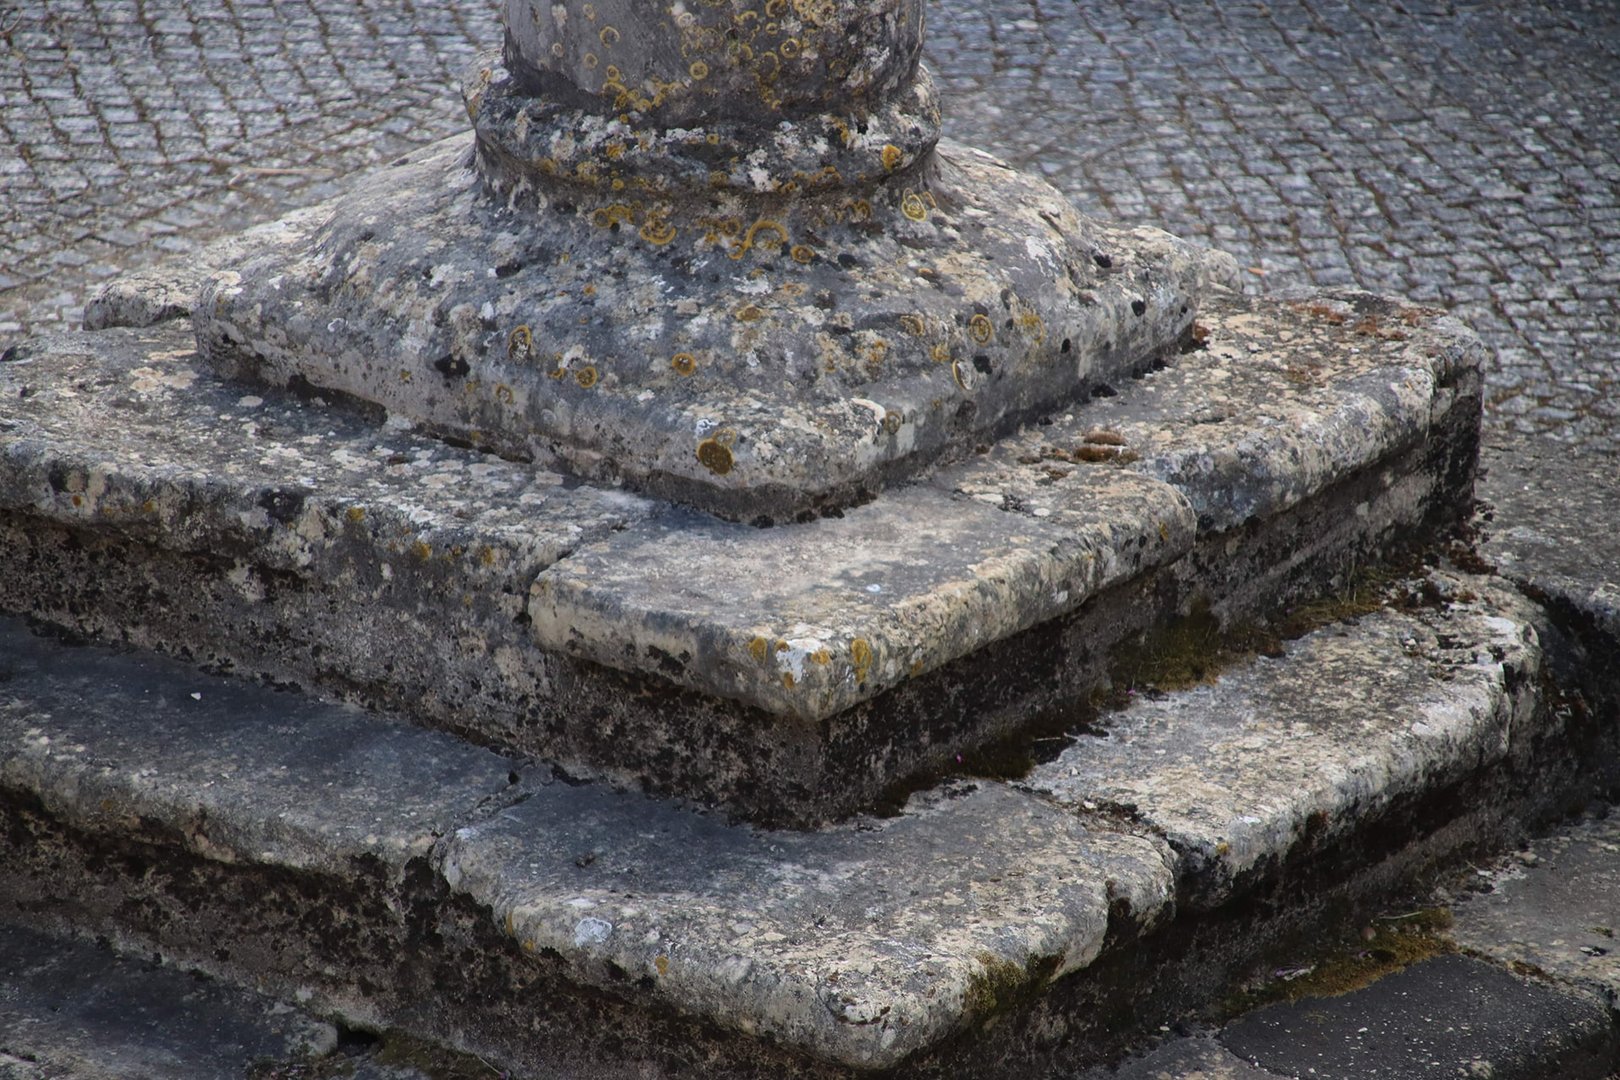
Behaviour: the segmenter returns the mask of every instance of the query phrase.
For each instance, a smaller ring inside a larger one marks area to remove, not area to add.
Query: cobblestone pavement
[[[1377,4],[1338,0],[1187,0],[1173,4],[1124,0],[932,0],[929,59],[947,92],[948,130],[1049,176],[1084,208],[1127,221],[1154,223],[1227,249],[1250,267],[1256,292],[1305,283],[1358,285],[1454,306],[1498,351],[1488,390],[1495,423],[1620,453],[1620,5],[1610,0],[1410,0]],[[75,319],[87,288],[109,275],[334,192],[350,172],[466,126],[453,87],[460,63],[497,37],[494,0],[0,0],[0,340]]]

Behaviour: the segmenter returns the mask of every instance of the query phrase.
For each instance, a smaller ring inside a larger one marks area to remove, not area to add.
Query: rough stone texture
[[[284,680],[315,681],[496,742],[769,815],[810,816],[853,810],[889,781],[1005,728],[1035,684],[987,675],[1007,657],[985,653],[971,672],[950,663],[974,646],[1004,639],[1012,657],[1033,655],[1017,633],[1044,620],[1062,636],[1048,696],[1084,691],[1111,643],[1200,591],[1235,617],[1251,616],[1441,522],[1467,497],[1477,401],[1469,391],[1477,345],[1455,326],[1356,295],[1267,310],[1234,298],[1208,317],[1203,349],[918,488],[835,520],[762,532],[738,526],[633,522],[661,511],[644,499],[563,485],[556,476],[274,397],[269,402],[210,380],[174,327],[24,347],[10,352],[6,494],[26,571],[10,576],[6,602],[97,633],[119,635]],[[818,733],[694,700],[628,694],[600,669],[536,649],[535,640],[645,678],[729,694],[751,707],[818,718],[902,683],[906,694]],[[849,581],[738,603],[737,586],[781,579],[783,564],[850,568]],[[1168,562],[1170,578],[1131,586],[1164,596],[1086,603]],[[852,546],[893,551],[888,573],[850,564]],[[928,554],[928,533],[952,538],[950,559]],[[1294,340],[1269,352],[1250,335],[1275,332]],[[1205,520],[1193,549],[1188,496]],[[559,557],[588,574],[543,572]],[[1186,429],[1209,435],[1201,453]],[[1185,486],[1186,496],[1139,473]]]
[[[563,784],[531,772],[514,788],[507,762],[434,733],[384,723],[362,713],[195,673],[171,661],[64,646],[5,627],[8,666],[0,722],[10,878],[4,894],[11,915],[151,939],[192,964],[246,973],[264,986],[368,1023],[420,1021],[434,1037],[455,1039],[462,1027],[520,1061],[557,1050],[557,1035],[596,1009],[588,992],[548,1022],[523,1020],[527,998],[508,989],[486,1006],[500,1022],[445,1013],[442,1001],[464,1001],[493,969],[497,986],[549,980],[554,994],[592,985],[640,1010],[677,1011],[820,1058],[867,1066],[895,1062],[1091,963],[1110,933],[1148,928],[1164,909],[1170,882],[1163,847],[1152,839],[1093,830],[1074,817],[997,784],[946,790],[895,817],[806,834],[765,833],[609,789]]]
[[[1283,1080],[1277,1074],[1258,1069],[1234,1055],[1208,1034],[1175,1039],[1142,1055],[1131,1058],[1111,1068],[1099,1068],[1081,1074],[1078,1080]]]
[[[1289,644],[1283,656],[1262,657],[1222,674],[1213,685],[1137,701],[1109,719],[1101,737],[1082,737],[1054,761],[1036,768],[1023,784],[1066,805],[1121,813],[1164,836],[1177,853],[1184,892],[1199,907],[1226,902],[1234,890],[1300,852],[1330,844],[1336,834],[1507,757],[1534,736],[1542,659],[1533,610],[1514,595],[1487,579],[1435,577],[1429,584],[1448,598],[1432,610],[1378,611],[1350,626],[1330,625]]]
[[[1110,915],[1150,926],[1165,908],[1170,882],[1161,848],[1145,838],[1091,831],[1074,818],[994,783],[916,803],[901,818],[818,834],[763,833],[722,825],[710,818],[672,814],[640,798],[590,789],[552,789],[454,835],[440,858],[446,880],[491,909],[525,950],[557,953],[595,981],[652,980],[658,994],[680,1007],[843,1064],[868,1068],[891,1066],[1096,959],[1108,930]]]
[[[923,41],[922,0],[822,0],[812,3],[769,0],[760,4],[682,8],[674,18],[634,0],[600,0],[587,9],[559,5],[543,8],[518,0],[503,4],[507,58],[533,95],[587,101],[599,111],[650,115],[665,128],[695,126],[718,116],[734,117],[767,129],[834,105],[866,107],[893,95],[913,79]]]
[[[1458,956],[1440,956],[1399,972],[1354,993],[1267,1007],[1226,1026],[1220,1040],[1239,1057],[1279,1074],[1335,1080],[1359,1080],[1371,1076],[1397,1076],[1407,1080],[1452,1080],[1459,1076],[1486,1076],[1504,1080],[1534,1080],[1554,1076],[1571,1080],[1599,1080],[1609,1074],[1620,1045],[1606,1011],[1596,1003],[1515,976],[1485,963]]]
[[[1550,977],[1595,992],[1613,1007],[1620,998],[1620,963],[1615,936],[1620,927],[1620,817],[1583,819],[1532,842],[1527,849],[1502,859],[1484,880],[1490,891],[1469,896],[1454,908],[1453,937],[1461,947],[1528,974]]]
[[[0,926],[0,1074],[12,1080],[133,1080],[160,1077],[176,1080],[218,1080],[222,1077],[243,1077],[253,1065],[295,1057],[315,1057],[330,1051],[338,1038],[334,1028],[280,1002],[198,979],[188,973],[154,963],[117,958],[106,948],[50,937],[16,927]]]
[[[886,785],[1006,732],[1106,678],[1110,648],[1155,620],[1203,601],[1227,619],[1253,618],[1324,588],[1392,545],[1421,543],[1469,498],[1477,417],[1477,341],[1446,322],[1355,294],[1275,307],[1233,298],[1206,319],[1203,348],[909,490],[837,518],[765,531],[698,520],[623,492],[574,486],[553,473],[367,423],[362,415],[222,384],[198,364],[178,324],[39,342],[6,353],[0,486],[15,571],[0,581],[0,603],[94,634],[174,651],[213,664],[400,708],[427,722],[647,789],[717,801],[768,820],[816,821],[871,805]],[[838,572],[808,583],[785,565]],[[1275,332],[1293,340],[1267,350],[1252,335]]]
[[[1597,657],[1620,657],[1620,509],[1620,455],[1578,449],[1546,439],[1494,437],[1482,449],[1484,468],[1478,495],[1489,506],[1481,527],[1480,553],[1508,577],[1568,621]],[[1596,661],[1605,668],[1615,660]]]
[[[215,860],[268,862],[294,869],[343,875],[361,857],[400,875],[409,861],[428,854],[437,838],[488,802],[506,795],[515,780],[510,761],[439,733],[383,722],[355,708],[319,704],[298,694],[277,694],[233,680],[204,676],[171,659],[118,655],[99,648],[65,648],[7,618],[0,621],[5,646],[0,673],[0,786],[35,793],[43,810],[78,829],[114,833],[144,815],[160,820],[193,852]]]
[[[1149,229],[1126,231],[1081,219],[1056,192],[967,147],[944,146],[914,171],[878,186],[812,194],[591,192],[539,188],[521,200],[492,199],[470,164],[466,139],[450,139],[378,174],[345,198],[303,245],[257,253],[223,269],[204,288],[193,315],[202,354],[224,374],[281,386],[297,382],[356,396],[459,439],[695,505],[733,519],[779,521],[860,500],[939,457],[961,457],[982,440],[1119,378],[1176,346],[1213,272],[1230,278],[1229,264]]]
[[[1457,9],[1294,0],[1257,5],[1201,0],[1148,10],[1129,0],[933,0],[926,52],[945,104],[947,133],[1048,178],[1086,210],[1130,224],[1152,224],[1237,254],[1254,290],[1350,284],[1448,305],[1490,345],[1488,411],[1500,429],[1620,450],[1614,340],[1620,321],[1619,110],[1614,108],[1619,10],[1605,0],[1483,0]],[[12,257],[0,271],[0,343],[77,320],[90,284],[168,257],[190,258],[209,238],[331,196],[356,171],[467,127],[456,78],[475,51],[498,43],[493,3],[359,5],[323,0],[236,0],[227,11],[212,2],[175,0],[156,17],[125,0],[38,0],[0,19],[0,142],[18,150],[0,162],[0,244]]]
[[[124,273],[93,290],[85,304],[83,317],[84,329],[93,330],[115,327],[145,328],[170,319],[191,316],[198,295],[216,268],[253,252],[288,246],[302,239],[332,212],[330,204],[320,204],[294,211],[276,220],[212,241],[186,261],[170,261]]]
[[[581,549],[536,579],[529,609],[541,644],[618,668],[667,675],[702,691],[731,697],[798,720],[818,721],[988,644],[1077,609],[1098,595],[1185,555],[1193,544],[1194,522],[1184,497],[1167,485],[1124,472],[1096,470],[1048,499],[1060,509],[1056,515],[1007,514],[998,493],[994,505],[955,499],[932,484],[904,489],[829,521],[764,530],[692,516],[665,516]]]
[[[1000,783],[953,782],[912,800],[902,814],[801,832],[772,832],[504,761],[440,735],[286,693],[198,674],[176,662],[30,638],[13,624],[3,642],[9,666],[0,704],[0,854],[9,870],[0,892],[5,918],[96,933],[255,985],[366,1027],[398,1027],[546,1075],[599,1078],[684,1069],[705,1076],[831,1076],[895,1064],[917,1077],[1026,1075],[1034,1064],[1088,1066],[1103,1054],[1110,1016],[1180,978],[1179,897],[1219,892],[1223,868],[1179,858],[1146,822],[1061,806]],[[1518,691],[1505,659],[1438,666],[1380,730],[1486,709],[1478,683],[1495,678],[1499,696]],[[1345,803],[1315,848],[1282,851],[1261,869],[1270,878],[1386,827],[1384,809],[1407,778],[1371,771],[1363,800]],[[1374,687],[1408,645],[1377,630],[1377,615],[1350,630],[1376,660],[1341,673],[1339,694],[1378,705]],[[1448,793],[1458,773],[1490,771],[1494,758],[1458,730],[1423,773],[1428,792]],[[1466,609],[1442,620],[1457,651],[1484,654],[1512,634]],[[1138,765],[1164,788],[1208,789],[1224,774],[1211,753],[1206,777],[1146,755]],[[1286,837],[1297,825],[1292,806],[1256,803],[1255,835]],[[1145,981],[1129,964],[1162,937],[1177,959]],[[1315,765],[1305,775],[1344,769],[1344,745],[1322,740]],[[1222,963],[1242,963],[1265,935],[1251,932],[1222,947]],[[1526,712],[1514,737],[1530,741],[1556,721]],[[1070,754],[1101,745],[1084,737]]]

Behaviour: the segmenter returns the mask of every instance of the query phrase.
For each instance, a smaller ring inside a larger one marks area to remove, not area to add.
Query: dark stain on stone
[[[256,502],[272,519],[283,525],[290,525],[302,512],[306,500],[302,493],[275,489],[269,489],[260,494]]]
[[[432,366],[448,379],[465,377],[469,373],[470,368],[466,361],[458,357],[447,354],[434,361]]]

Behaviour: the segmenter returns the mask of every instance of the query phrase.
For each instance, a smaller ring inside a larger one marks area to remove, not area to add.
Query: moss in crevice
[[[1445,932],[1453,925],[1451,911],[1443,907],[1429,907],[1379,917],[1353,937],[1335,940],[1295,962],[1273,968],[1265,978],[1241,988],[1218,1006],[1217,1013],[1226,1019],[1268,1004],[1297,1001],[1304,998],[1338,996],[1363,988],[1384,977],[1433,957],[1456,951]]]
[[[965,1012],[980,1024],[1037,999],[1060,967],[1062,958],[1056,955],[1031,957],[1024,965],[1000,958],[989,953],[979,955],[981,970],[970,976],[964,1002]]]

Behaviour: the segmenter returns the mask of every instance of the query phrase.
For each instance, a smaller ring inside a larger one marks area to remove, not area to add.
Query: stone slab
[[[1193,545],[1194,522],[1184,497],[1164,483],[1124,473],[1097,471],[1051,494],[1048,515],[1017,514],[927,485],[906,488],[834,519],[764,530],[692,516],[663,516],[581,549],[535,578],[530,607],[536,638],[543,646],[612,667],[663,675],[693,688],[804,721],[819,721],[989,644],[1076,610],[1096,596],[1185,555]]]
[[[62,337],[13,348],[0,369],[0,522],[15,570],[0,581],[0,607],[31,612],[88,634],[167,650],[217,666],[375,703],[516,752],[540,754],[581,773],[726,805],[764,820],[814,822],[872,805],[886,786],[1008,732],[1106,680],[1109,651],[1123,639],[1200,601],[1224,619],[1253,619],[1335,583],[1391,546],[1421,544],[1469,499],[1477,418],[1477,342],[1449,321],[1358,294],[1274,305],[1229,296],[1205,313],[1200,347],[1159,370],[843,517],[761,531],[702,519],[664,504],[408,433],[391,422],[282,393],[247,394],[201,367],[177,323]],[[1261,336],[1290,339],[1295,352],[1261,350]],[[1213,407],[1221,422],[1194,423]]]
[[[1111,907],[1125,923],[1150,925],[1164,912],[1170,883],[1162,852],[1150,839],[1089,829],[1076,818],[994,783],[918,802],[899,818],[808,834],[762,833],[693,815],[676,815],[637,797],[585,788],[553,788],[457,833],[443,848],[441,867],[451,886],[480,900],[527,951],[554,953],[607,985],[615,968],[623,978],[652,980],[658,994],[685,1010],[723,1018],[746,1032],[863,1070],[892,1066],[1095,960],[1107,936]]]
[[[1107,397],[1003,441],[981,460],[941,470],[928,483],[1011,514],[1000,519],[905,492],[844,514],[844,520],[757,534],[661,519],[587,547],[537,580],[536,630],[542,642],[624,670],[672,674],[689,685],[776,711],[822,718],[973,648],[1081,606],[1109,586],[1171,560],[1192,547],[1191,505],[1200,534],[1222,533],[1275,516],[1427,439],[1444,447],[1443,419],[1478,392],[1479,343],[1460,327],[1435,312],[1350,293],[1318,294],[1277,307],[1231,297],[1213,299],[1202,320],[1203,348]],[[1391,477],[1395,500],[1422,503],[1434,476]],[[883,581],[902,561],[931,570],[897,589]],[[1007,545],[963,540],[999,529]],[[1344,508],[1367,516],[1368,505]]]
[[[158,1076],[175,1080],[208,1080],[247,1076],[251,1067],[297,1058],[309,1060],[326,1054],[337,1044],[338,1032],[329,1024],[275,1000],[209,981],[163,964],[117,957],[108,949],[11,926],[0,926],[0,1074],[13,1080],[142,1080]]]
[[[32,634],[15,618],[0,618],[0,785],[35,793],[43,810],[79,829],[114,833],[146,818],[160,821],[190,850],[220,861],[244,860],[344,875],[351,859],[365,858],[399,875],[411,859],[425,856],[441,836],[489,802],[508,797],[516,776],[512,762],[439,733],[380,721],[362,711],[201,674],[176,661],[147,654],[124,655],[93,647],[68,647]]]
[[[12,625],[6,637],[0,780],[13,874],[0,890],[9,915],[118,935],[369,1025],[421,1023],[433,1037],[497,1046],[519,1060],[556,1046],[530,1047],[532,1002],[495,993],[488,1009],[513,1027],[492,1035],[488,1020],[445,1013],[489,967],[521,986],[548,977],[589,1008],[604,993],[645,1014],[683,1016],[829,1063],[888,1065],[1009,1008],[1094,960],[1111,934],[1144,931],[1166,912],[1170,881],[1164,848],[1154,839],[1100,829],[1000,784],[956,786],[915,801],[903,815],[807,833],[770,833],[599,786],[568,784],[441,735],[271,690],[197,675],[172,661],[32,638]],[[584,1020],[556,1005],[566,1030]],[[458,961],[453,944],[483,942]]]
[[[1067,1001],[1097,967],[1172,930],[1184,896],[1219,893],[1224,867],[1192,861],[1149,822],[1070,805],[995,782],[954,782],[912,799],[902,814],[798,832],[770,831],[507,761],[442,735],[290,694],[201,675],[171,661],[15,636],[6,639],[0,802],[5,917],[107,934],[371,1028],[397,1027],[541,1073],[619,1078],[677,1060],[704,1075],[828,1077],[895,1066],[920,1077],[1026,1075],[1031,1060],[1086,1053],[1088,1013],[1035,1019],[1029,1047],[974,1046],[1047,995]],[[1425,727],[1487,705],[1479,685],[1528,665],[1529,646],[1461,601],[1444,625],[1453,643],[1434,655],[1382,631],[1376,616],[1344,630],[1372,652],[1415,650],[1430,683],[1391,707],[1406,710],[1414,745]],[[1343,743],[1297,740],[1295,726],[1255,741],[1249,760],[1292,754],[1300,776],[1342,774]],[[1370,769],[1361,801],[1344,806],[1325,843],[1381,829],[1380,808],[1409,778],[1395,769]],[[1490,768],[1491,752],[1460,727],[1435,743],[1417,782],[1441,792],[1456,772]],[[1208,791],[1232,779],[1212,752],[1206,769],[1145,754],[1137,765],[1158,789]],[[1387,660],[1340,671],[1339,696],[1377,703]],[[1255,836],[1287,836],[1298,827],[1294,806],[1256,802]],[[1290,851],[1258,866],[1259,873],[1281,874]],[[1525,739],[1545,717],[1522,716]]]
[[[1211,1035],[1182,1036],[1110,1067],[1094,1069],[1081,1074],[1077,1080],[1285,1080],[1280,1075],[1260,1069],[1238,1057],[1224,1047]]]
[[[1280,656],[1258,658],[1221,673],[1212,684],[1168,695],[1138,695],[1126,710],[1107,716],[1102,735],[1080,738],[1054,760],[1033,770],[1022,784],[1066,806],[1124,814],[1165,837],[1176,851],[1188,898],[1197,905],[1219,904],[1252,878],[1389,810],[1506,756],[1535,735],[1543,661],[1533,607],[1489,578],[1435,574],[1429,588],[1446,596],[1437,606],[1409,611],[1379,610],[1348,625],[1333,623],[1287,644]]]
[[[1117,435],[1125,466],[1176,486],[1192,503],[1201,532],[1224,532],[1295,506],[1358,471],[1393,457],[1400,448],[1440,438],[1448,415],[1460,407],[1477,413],[1484,348],[1472,332],[1444,312],[1354,290],[1316,290],[1262,302],[1226,294],[1213,296],[1202,312],[1194,336],[1201,347],[1117,394],[1092,401],[1071,420],[1030,430],[1037,439],[1026,452],[1083,445],[1086,431],[1101,429]]]
[[[1581,636],[1602,655],[1620,656],[1620,538],[1613,525],[1620,520],[1620,457],[1543,438],[1496,435],[1482,446],[1483,467],[1479,495],[1488,508],[1481,524],[1480,553],[1505,575],[1564,615],[1583,623]]]
[[[1620,819],[1612,816],[1581,819],[1531,843],[1525,850],[1505,858],[1483,880],[1490,890],[1468,896],[1454,907],[1453,939],[1463,948],[1523,972],[1549,977],[1594,992],[1613,1006],[1620,998],[1620,950],[1615,938],[1620,929]]]
[[[1084,219],[1055,189],[984,154],[948,143],[872,186],[784,193],[705,187],[672,194],[575,174],[494,199],[473,165],[469,139],[447,139],[369,177],[296,249],[277,245],[219,270],[193,308],[200,352],[223,373],[278,387],[299,382],[356,397],[470,443],[695,506],[734,520],[781,522],[866,500],[885,486],[1067,403],[1175,349],[1213,277],[1235,279],[1233,263],[1148,228],[1128,230]],[[597,116],[575,145],[638,144],[620,121]]]
[[[1412,966],[1360,990],[1336,997],[1308,999],[1258,1010],[1226,1026],[1219,1038],[1235,1055],[1281,1075],[1329,1080],[1360,1080],[1372,1076],[1400,1077],[1404,1080],[1453,1080],[1457,1077],[1491,1077],[1497,1080],[1536,1080],[1554,1076],[1571,1080],[1598,1080],[1609,1075],[1620,1046],[1606,1010],[1600,1004],[1513,975],[1491,965],[1461,956],[1442,956]]]

